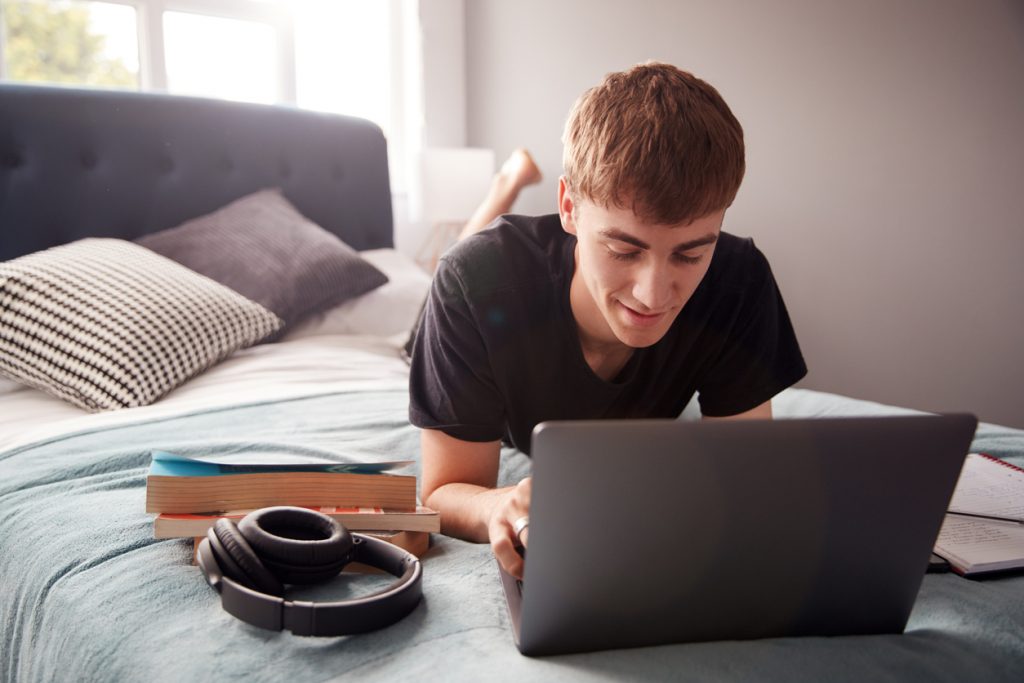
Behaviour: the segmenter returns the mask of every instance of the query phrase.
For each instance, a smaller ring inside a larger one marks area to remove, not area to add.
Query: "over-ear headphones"
[[[368,632],[391,624],[408,615],[421,599],[422,566],[415,556],[396,546],[371,537],[352,533],[331,517],[309,509],[280,506],[260,509],[248,514],[237,523],[227,518],[218,519],[198,548],[198,562],[208,583],[220,594],[223,608],[236,617],[258,627],[274,630],[286,629],[297,635],[332,636]],[[379,568],[397,577],[397,581],[384,590],[354,599],[334,602],[291,601],[284,599],[284,584],[308,584],[321,582],[336,576],[352,560]]]

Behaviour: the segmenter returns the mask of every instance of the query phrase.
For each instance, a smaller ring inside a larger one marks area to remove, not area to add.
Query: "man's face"
[[[631,210],[614,207],[606,208],[586,200],[573,200],[562,178],[559,189],[559,205],[563,229],[577,237],[578,243],[571,295],[573,311],[584,344],[615,347],[617,342],[635,349],[650,346],[662,338],[700,283],[709,267],[725,213],[724,209],[687,224],[673,225],[650,224],[639,219]]]

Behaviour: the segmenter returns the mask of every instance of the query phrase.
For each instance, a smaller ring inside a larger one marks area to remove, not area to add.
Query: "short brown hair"
[[[739,188],[745,171],[743,130],[715,87],[670,64],[647,62],[625,71],[608,74],[601,83],[582,94],[570,111],[563,137],[563,168],[570,190],[582,197],[606,207],[631,208],[639,217],[660,224],[684,224],[730,206]]]

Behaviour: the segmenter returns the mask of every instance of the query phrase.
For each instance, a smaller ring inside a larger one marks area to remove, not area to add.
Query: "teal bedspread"
[[[145,477],[151,448],[191,453],[247,448],[342,452],[410,458],[418,454],[418,435],[405,419],[407,398],[403,391],[323,396],[241,407],[68,436],[0,453],[0,672],[4,681],[186,681],[235,679],[248,681],[395,680],[602,680],[957,681],[1024,681],[1024,575],[973,581],[949,574],[926,577],[905,635],[700,643],[537,659],[522,658],[514,646],[495,564],[488,547],[437,536],[424,560],[424,601],[408,618],[385,630],[358,636],[318,639],[256,629],[229,616],[192,562],[189,542],[152,539],[151,517],[144,512]],[[1024,466],[1024,432],[983,425],[973,447]],[[361,577],[354,581],[339,581],[313,591],[325,600],[371,590],[383,577]],[[518,453],[503,455],[502,480],[510,483],[527,473],[529,463]],[[859,404],[831,398],[833,410],[858,412]]]

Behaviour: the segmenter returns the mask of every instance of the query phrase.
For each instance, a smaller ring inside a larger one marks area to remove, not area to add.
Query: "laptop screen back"
[[[663,420],[555,422],[540,424],[534,434],[530,545],[525,568],[519,647],[526,654],[549,654],[678,642],[787,636],[902,632],[907,620],[976,425],[971,415],[692,423]]]

